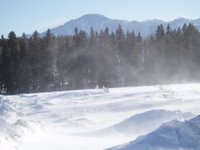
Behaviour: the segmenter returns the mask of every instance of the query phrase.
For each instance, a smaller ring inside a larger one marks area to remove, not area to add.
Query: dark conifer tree
[[[115,32],[110,32],[108,27],[98,32],[91,28],[89,34],[82,30],[74,29],[74,35],[56,37],[51,34],[51,30],[48,29],[45,35],[41,37],[36,30],[31,37],[27,37],[24,33],[21,37],[16,37],[15,32],[10,32],[8,38],[1,37],[0,42],[0,88],[7,88],[8,93],[32,92],[36,92],[56,90],[63,90],[89,88],[108,86],[112,87],[142,85],[143,84],[155,84],[179,82],[192,80],[199,82],[200,78],[198,75],[200,72],[199,62],[200,53],[199,49],[200,45],[200,33],[194,25],[190,24],[184,24],[182,28],[172,29],[168,24],[165,31],[163,24],[158,26],[156,32],[149,37],[143,39],[140,33],[137,34],[133,31],[123,31],[122,26],[119,25]]]

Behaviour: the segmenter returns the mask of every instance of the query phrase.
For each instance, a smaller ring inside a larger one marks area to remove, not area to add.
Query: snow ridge
[[[199,150],[200,148],[200,140],[199,142],[200,136],[200,115],[190,120],[182,122],[177,120],[174,120],[168,123],[163,124],[163,125],[156,130],[144,136],[138,138],[134,141],[122,146],[119,146],[112,148],[106,150],[161,150],[159,149],[166,150]]]

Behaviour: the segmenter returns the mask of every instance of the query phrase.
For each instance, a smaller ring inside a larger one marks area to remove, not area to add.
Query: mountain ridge
[[[170,25],[172,29],[177,29],[178,27],[182,27],[184,23],[188,24],[190,23],[194,24],[197,28],[199,31],[200,29],[200,18],[198,19],[189,19],[180,17],[171,21],[165,21],[157,19],[148,20],[140,21],[133,20],[131,21],[116,19],[112,19],[103,15],[99,14],[87,14],[75,19],[73,19],[68,21],[62,25],[55,27],[51,29],[52,33],[56,36],[67,35],[72,35],[74,34],[74,30],[76,27],[80,30],[86,31],[89,35],[91,27],[96,31],[99,32],[107,27],[108,27],[110,32],[114,32],[118,27],[120,24],[124,30],[125,31],[129,30],[130,31],[135,31],[136,34],[140,32],[143,37],[147,37],[155,33],[157,26],[161,24],[166,28],[168,24]],[[47,32],[46,31],[42,33],[40,34],[43,35]]]

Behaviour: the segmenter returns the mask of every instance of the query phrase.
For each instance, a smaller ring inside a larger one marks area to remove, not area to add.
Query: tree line
[[[108,27],[98,33],[92,27],[89,34],[84,31],[77,28],[74,29],[74,35],[54,37],[49,28],[43,37],[36,30],[30,37],[24,34],[20,37],[16,36],[15,32],[11,31],[6,39],[2,34],[0,41],[0,89],[6,90],[8,94],[36,92],[40,92],[58,90],[68,90],[90,88],[100,87],[104,86],[111,87],[132,86],[158,84],[176,83],[192,81],[193,82],[200,81],[199,72],[200,74],[200,33],[194,25],[190,24],[184,24],[183,26],[172,30],[169,24],[165,29],[163,25],[159,25],[155,33],[147,38],[143,39],[141,35],[132,31],[124,31],[120,25],[115,32],[110,32]]]

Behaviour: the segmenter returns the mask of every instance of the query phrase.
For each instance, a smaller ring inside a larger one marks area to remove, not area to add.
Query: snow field
[[[69,91],[44,93],[22,94],[11,96],[1,96],[0,105],[0,150],[13,150],[11,149],[24,150],[53,150],[57,149],[62,150],[79,150],[83,149],[92,150],[101,150],[130,142],[138,138],[139,136],[148,134],[159,128],[164,123],[174,120],[180,121],[180,122],[191,119],[196,115],[200,114],[200,84],[178,84],[176,85],[148,86],[144,87],[137,87],[117,88],[109,89],[109,93],[105,92],[101,89]]]

